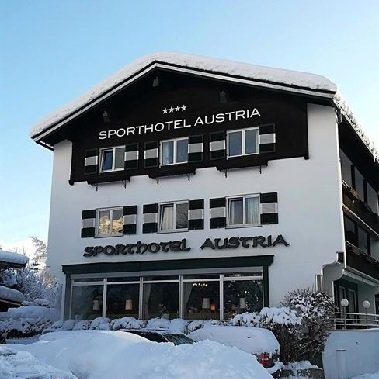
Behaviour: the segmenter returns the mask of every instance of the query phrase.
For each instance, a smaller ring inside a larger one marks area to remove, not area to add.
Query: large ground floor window
[[[93,319],[100,316],[108,317],[114,319],[128,316],[146,320],[158,317],[170,319],[179,318],[194,320],[213,319],[229,319],[237,313],[259,311],[264,306],[264,291],[263,270],[259,267],[254,269],[239,271],[235,269],[230,272],[217,273],[213,272],[199,272],[191,274],[164,275],[157,273],[131,277],[126,276],[95,278],[83,278],[79,275],[72,279],[69,317],[76,319]]]

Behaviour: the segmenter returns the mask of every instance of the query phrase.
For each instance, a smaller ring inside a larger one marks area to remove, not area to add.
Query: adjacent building
[[[36,125],[31,132],[33,140],[54,152],[48,251],[48,265],[64,286],[63,316],[71,318],[93,318],[101,315],[111,317],[133,316],[145,319],[156,317],[195,319],[226,319],[239,312],[258,310],[264,306],[278,305],[288,291],[308,287],[327,290],[339,302],[341,298],[349,298],[349,311],[359,311],[363,300],[370,300],[371,312],[375,312],[375,297],[379,292],[379,223],[378,210],[379,166],[378,161],[348,110],[337,97],[335,84],[322,76],[189,55],[164,53],[147,56],[128,66],[76,101]]]

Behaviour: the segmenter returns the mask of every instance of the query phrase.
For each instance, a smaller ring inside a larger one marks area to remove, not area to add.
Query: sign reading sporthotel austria
[[[134,244],[122,244],[90,247],[86,247],[83,256],[86,257],[92,257],[100,254],[104,254],[109,256],[114,255],[127,255],[151,253],[166,252],[187,252],[192,249],[187,245],[187,241],[185,238],[180,241],[157,242],[145,243],[138,241]],[[278,245],[290,246],[281,234],[274,238],[272,235],[266,237],[262,236],[250,237],[242,237],[214,238],[215,239],[207,238],[200,247],[201,250],[206,249],[218,250],[229,249],[235,249],[241,246],[243,248],[252,248],[263,247],[261,248],[275,247]]]
[[[189,128],[213,124],[221,124],[225,122],[230,122],[248,119],[252,118],[256,116],[260,116],[260,111],[256,108],[251,109],[244,109],[227,112],[216,113],[214,114],[202,116],[198,116],[191,122],[185,118],[153,123],[134,126],[127,126],[123,128],[106,130],[100,131],[98,137],[101,140],[107,139],[113,137],[118,137],[120,138],[131,135],[140,135],[157,132],[167,131],[175,129]]]

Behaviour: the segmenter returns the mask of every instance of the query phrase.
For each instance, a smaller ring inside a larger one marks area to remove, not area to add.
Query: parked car
[[[282,368],[283,364],[279,361],[280,345],[278,341],[272,332],[264,328],[232,326],[216,326],[210,325],[199,329],[189,334],[189,337],[194,341],[199,341],[208,340],[218,342],[228,346],[233,346],[248,353],[255,355],[259,363],[261,363],[263,367],[267,368],[270,374],[273,374]]]
[[[176,345],[185,344],[192,344],[193,340],[185,335],[180,333],[174,333],[164,330],[150,330],[128,329],[122,329],[122,331],[127,332],[138,335],[147,339],[151,341],[158,342],[170,342]]]

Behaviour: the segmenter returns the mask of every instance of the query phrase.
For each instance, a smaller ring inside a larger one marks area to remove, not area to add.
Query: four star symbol
[[[166,108],[162,109],[163,114],[172,113],[181,111],[185,111],[187,108],[186,104],[181,106],[177,105],[178,106],[170,106],[170,108]]]

